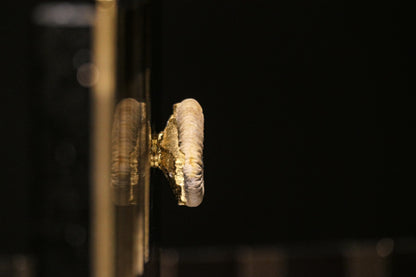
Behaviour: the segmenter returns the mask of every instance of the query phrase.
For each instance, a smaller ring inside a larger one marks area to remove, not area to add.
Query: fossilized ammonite
[[[201,106],[195,99],[186,99],[181,102],[173,105],[173,113],[169,119],[165,129],[153,140],[152,147],[152,166],[160,168],[169,180],[173,191],[177,199],[179,205],[185,205],[189,207],[197,207],[202,201],[204,194],[203,161],[204,118]]]
[[[140,135],[143,122],[141,115],[144,110],[140,103],[130,98],[121,101],[116,107],[112,135],[113,154],[112,161],[112,183],[115,193],[115,203],[121,205],[134,204],[137,184],[140,177],[140,165],[150,161],[151,166],[160,168],[168,179],[179,205],[185,205],[189,207],[197,207],[202,201],[204,194],[203,151],[204,129],[204,117],[202,109],[198,102],[193,99],[186,99],[173,106],[173,113],[169,119],[164,130],[158,134],[153,136],[151,143],[149,160],[137,160],[144,148],[148,147],[147,143],[140,142]]]
[[[201,106],[199,104],[195,99],[187,99],[176,105],[176,115],[179,137],[179,149],[184,155],[185,160],[183,168],[185,188],[186,205],[191,207],[198,206],[201,202],[203,198],[204,192],[203,157],[204,123],[204,118]]]

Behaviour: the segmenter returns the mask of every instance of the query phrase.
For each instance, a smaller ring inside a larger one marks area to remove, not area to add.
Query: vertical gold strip
[[[111,192],[110,188],[111,178],[110,174],[111,170],[111,131],[113,104],[115,92],[116,72],[116,41],[115,37],[116,33],[116,22],[117,8],[116,1],[112,0],[96,0],[96,15],[94,28],[93,49],[93,60],[97,69],[98,75],[98,79],[93,88],[92,95],[92,134],[91,147],[92,151],[91,160],[92,160],[91,169],[92,184],[91,195],[92,204],[91,209],[91,225],[92,229],[91,236],[91,248],[92,276],[97,277],[114,277],[114,260],[115,256],[114,241],[114,208],[111,199]]]
[[[150,235],[149,236],[150,228],[150,145],[151,141],[150,120],[150,76],[151,71],[148,67],[145,72],[145,91],[146,99],[148,100],[146,112],[147,118],[146,127],[147,131],[145,135],[147,139],[146,142],[146,148],[148,149],[147,156],[145,160],[148,165],[145,169],[145,192],[144,215],[145,219],[144,226],[144,261],[145,263],[149,262],[150,251],[149,247]]]

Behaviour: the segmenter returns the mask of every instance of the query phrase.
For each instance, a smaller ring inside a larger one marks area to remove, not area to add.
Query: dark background
[[[263,244],[305,240],[323,240],[393,236],[414,236],[416,224],[411,220],[415,205],[410,190],[415,180],[411,173],[414,164],[411,128],[414,121],[411,90],[414,70],[411,65],[412,47],[406,34],[410,21],[400,4],[392,5],[331,1],[167,1],[163,3],[162,26],[162,114],[167,118],[172,104],[186,97],[196,97],[203,107],[206,121],[205,144],[206,198],[199,209],[176,208],[171,197],[164,194],[162,200],[162,242],[173,245],[258,243]]]
[[[155,197],[158,223],[153,231],[160,247],[185,247],[322,243],[350,239],[377,239],[385,237],[414,237],[416,229],[412,188],[414,184],[414,92],[414,66],[413,21],[408,7],[398,1],[390,3],[359,1],[190,1],[156,1],[154,12],[153,126],[158,131],[162,129],[171,112],[172,105],[188,97],[197,98],[205,111],[205,148],[204,152],[206,196],[201,206],[194,209],[177,207],[166,181],[154,182],[158,193]],[[74,100],[69,94],[47,98],[54,88],[48,86],[49,92],[42,94],[42,73],[52,61],[42,63],[49,55],[59,55],[66,50],[42,48],[55,35],[34,25],[31,14],[36,1],[12,1],[2,11],[1,33],[3,40],[1,81],[2,101],[2,166],[0,254],[43,253],[68,255],[68,260],[87,257],[86,240],[71,245],[71,234],[88,233],[88,175],[88,133],[88,91]],[[72,164],[48,182],[42,182],[56,170],[56,150],[46,155],[43,150],[57,147],[62,150]],[[65,173],[74,176],[65,184],[54,186],[54,180],[65,180]],[[63,196],[67,201],[69,209],[57,207]],[[74,158],[69,157],[72,147],[79,153]],[[154,180],[161,180],[156,172]]]

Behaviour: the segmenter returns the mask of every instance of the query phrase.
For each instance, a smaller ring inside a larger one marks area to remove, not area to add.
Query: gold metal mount
[[[185,156],[179,148],[179,139],[178,128],[176,118],[176,109],[174,105],[174,111],[168,121],[165,129],[158,134],[153,136],[151,146],[151,166],[162,170],[169,181],[172,190],[178,202],[178,205],[186,205],[187,200],[185,194],[184,174],[183,169],[185,162]]]

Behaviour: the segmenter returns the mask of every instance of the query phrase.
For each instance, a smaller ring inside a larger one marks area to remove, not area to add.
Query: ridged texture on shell
[[[123,100],[116,106],[112,132],[112,186],[114,190],[113,198],[117,205],[127,205],[131,204],[135,201],[134,196],[133,188],[137,183],[138,179],[137,166],[137,146],[138,130],[140,119],[140,104],[134,99],[128,98]]]
[[[185,195],[187,200],[186,205],[190,207],[196,207],[201,203],[204,195],[203,152],[204,128],[204,117],[202,109],[198,102],[193,99],[186,99],[176,105],[176,117],[179,134],[179,147],[181,151],[185,156],[185,163],[183,168],[185,188]]]

